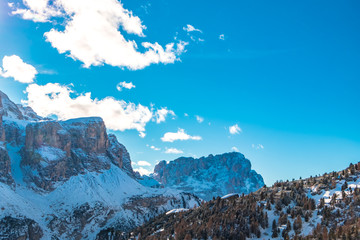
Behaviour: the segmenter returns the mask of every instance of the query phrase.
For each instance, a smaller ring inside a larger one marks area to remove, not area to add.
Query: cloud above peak
[[[186,133],[184,129],[179,128],[177,132],[169,132],[165,133],[163,137],[160,139],[164,142],[173,142],[179,140],[183,141],[186,140],[202,140],[202,137],[200,136],[192,136]]]
[[[182,154],[183,152],[184,151],[174,148],[170,148],[166,149],[165,153],[168,154]]]
[[[152,172],[142,167],[138,167],[140,168],[136,168],[132,169],[136,172],[140,172],[138,173],[143,176],[144,175],[150,175]]]
[[[64,120],[73,118],[97,116],[102,117],[106,125],[109,129],[122,131],[134,129],[138,131],[140,137],[145,137],[145,127],[155,116],[156,110],[139,104],[137,105],[133,103],[121,100],[117,100],[112,97],[107,97],[103,99],[92,98],[91,93],[77,94],[68,86],[64,86],[57,83],[49,83],[45,85],[30,84],[26,89],[27,97],[27,100],[22,102],[32,107],[40,116],[46,117],[55,115],[60,120]]]
[[[31,65],[24,62],[19,56],[15,55],[10,55],[12,56],[5,56],[2,61],[2,70],[0,67],[0,76],[7,78],[11,77],[12,78],[16,81],[23,83],[31,83],[33,82],[36,75],[38,73],[36,69]]]
[[[47,41],[62,54],[66,54],[75,60],[81,61],[84,67],[97,66],[105,64],[133,70],[142,69],[152,64],[164,63],[163,64],[173,63],[179,59],[178,56],[185,51],[186,42],[180,41],[176,43],[168,43],[164,47],[156,42],[152,43],[145,41],[138,41],[125,39],[124,34],[134,35],[141,38],[145,37],[144,31],[146,27],[138,16],[134,16],[132,12],[124,8],[122,3],[116,0],[56,0],[52,1],[46,0],[23,0],[24,5],[23,8],[13,8],[12,14],[21,16],[22,18],[36,22],[51,22],[53,18],[60,19],[63,21],[65,28],[61,30],[56,29],[54,24],[52,29],[44,34]]]

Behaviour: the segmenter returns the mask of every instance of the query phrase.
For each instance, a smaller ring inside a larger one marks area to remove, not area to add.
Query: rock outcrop
[[[111,167],[111,163],[126,171],[128,174],[133,175],[131,164],[130,157],[125,147],[119,143],[114,135],[107,136],[105,124],[101,118],[94,117],[92,118],[82,118],[59,122],[53,121],[45,121],[28,124],[26,128],[26,134],[25,145],[22,151],[22,166],[31,168],[26,175],[28,181],[35,183],[38,187],[44,190],[53,190],[56,183],[66,181],[71,177],[79,174],[83,174],[87,171],[94,172],[99,172],[107,170]]]
[[[9,99],[9,98],[4,92],[0,91],[0,98],[2,111],[3,116],[6,117],[17,120],[36,121],[42,120],[45,119],[41,117],[35,113],[31,107],[25,107],[19,104],[16,104]]]
[[[241,153],[236,152],[232,152],[214,156],[210,155],[207,157],[203,157],[196,159],[189,157],[182,157],[170,162],[162,161],[155,166],[153,177],[156,180],[164,186],[178,189],[195,194],[196,195],[205,200],[209,200],[214,197],[221,196],[231,193],[242,193],[247,194],[261,188],[264,184],[263,178],[253,170],[251,170],[251,164],[249,160],[244,157]]]
[[[1,232],[0,238],[3,239],[13,239],[20,240],[24,239],[39,240],[43,237],[43,233],[41,229],[38,224],[33,220],[26,218],[16,218],[9,216],[7,216],[1,219],[0,220],[0,234]]]
[[[11,173],[11,161],[8,154],[6,147],[6,141],[5,128],[3,124],[3,114],[4,114],[2,102],[1,97],[0,99],[0,182],[2,182],[7,184],[11,184],[14,182],[13,181]]]
[[[134,176],[133,168],[132,167],[129,153],[128,152],[124,145],[118,142],[116,136],[113,134],[109,134],[108,137],[109,141],[109,145],[108,152],[113,164],[114,164],[122,169],[129,174],[129,175]]]
[[[0,147],[0,182],[2,182],[10,185],[11,184],[14,182],[11,173],[11,161],[9,157],[8,153],[4,144],[1,144]]]

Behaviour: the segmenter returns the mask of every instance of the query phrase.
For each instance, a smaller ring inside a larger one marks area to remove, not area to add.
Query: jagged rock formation
[[[192,193],[205,200],[209,200],[214,197],[221,196],[231,193],[242,193],[246,194],[255,191],[264,185],[263,178],[253,170],[251,170],[251,164],[249,160],[244,157],[241,153],[235,152],[218,155],[210,155],[207,157],[203,157],[196,159],[189,157],[182,157],[170,162],[162,161],[157,164],[154,169],[154,173],[152,177],[164,186],[173,188]]]
[[[26,128],[26,134],[25,145],[22,151],[22,166],[30,168],[27,172],[27,181],[33,182],[39,187],[45,190],[53,190],[56,183],[66,181],[71,177],[80,174],[85,174],[86,171],[97,172],[110,169],[111,163],[120,168],[125,169],[128,173],[132,174],[132,169],[129,155],[126,149],[117,141],[115,136],[108,137],[105,125],[101,118],[81,118],[61,122],[51,121],[45,121],[28,124]]]
[[[1,219],[0,220],[0,238],[3,239],[19,239],[17,240],[23,239],[40,240],[43,235],[43,233],[41,229],[37,223],[33,220],[26,218],[21,219],[8,216],[5,217]]]
[[[8,184],[12,184],[13,180],[11,174],[11,162],[6,149],[6,145],[5,140],[6,142],[5,128],[3,124],[3,116],[4,114],[2,101],[1,94],[0,96],[0,182],[2,182]]]
[[[129,236],[134,236],[138,239],[156,240],[161,239],[281,239],[307,240],[324,239],[360,239],[360,234],[358,230],[360,226],[360,162],[339,172],[333,172],[319,176],[294,181],[278,182],[271,187],[264,187],[253,193],[244,196],[232,195],[202,203],[200,207],[177,213],[163,214],[135,230],[122,238],[127,240]],[[109,233],[110,236],[117,236],[118,232],[114,231]]]
[[[107,134],[105,125],[102,119],[97,117],[75,119],[64,121],[55,121],[40,117],[30,108],[15,104],[0,90],[0,239],[95,239],[96,235],[100,230],[111,228],[123,231],[127,231],[162,213],[174,208],[185,207],[189,208],[200,203],[199,199],[193,195],[174,190],[146,188],[137,182],[131,164],[130,156],[125,147],[117,141],[115,135]]]
[[[6,94],[1,91],[0,92],[0,97],[2,112],[3,116],[12,119],[18,120],[35,121],[43,120],[45,118],[43,118],[39,116],[34,112],[32,108],[28,107],[23,107],[22,105],[13,103],[8,97]]]

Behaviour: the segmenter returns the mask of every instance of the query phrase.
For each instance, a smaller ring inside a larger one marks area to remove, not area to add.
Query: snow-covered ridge
[[[138,183],[132,170],[130,156],[124,145],[118,142],[115,135],[107,134],[106,128],[102,119],[98,117],[72,119],[65,121],[58,121],[40,118],[29,108],[14,104],[6,95],[0,91],[0,238],[11,239],[95,239],[97,233],[104,229],[112,227],[124,231],[131,229],[160,214],[175,208],[189,208],[199,204],[200,199],[190,194],[165,188],[161,189],[148,188]]]

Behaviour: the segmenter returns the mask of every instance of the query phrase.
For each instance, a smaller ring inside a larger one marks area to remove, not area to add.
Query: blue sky
[[[268,185],[279,179],[289,179],[308,176],[345,168],[351,162],[360,161],[360,65],[360,3],[356,1],[230,1],[223,2],[195,1],[170,2],[166,1],[122,1],[123,5],[113,0],[100,1],[94,0],[85,14],[70,4],[65,6],[72,9],[72,14],[60,8],[61,13],[54,13],[54,6],[34,4],[29,1],[27,6],[20,1],[0,2],[0,58],[16,55],[25,63],[34,67],[37,73],[31,84],[13,78],[9,72],[0,77],[0,89],[8,94],[16,102],[24,100],[38,112],[62,119],[79,116],[74,105],[84,104],[77,98],[87,93],[92,93],[86,101],[87,115],[107,114],[121,106],[132,106],[128,113],[126,123],[121,114],[105,118],[105,123],[128,149],[134,162],[147,161],[152,166],[137,166],[151,171],[158,160],[172,160],[181,156],[200,156],[231,151],[234,146],[251,161],[254,169],[263,176]],[[155,52],[150,58],[138,55],[150,50],[141,46],[142,42],[157,43],[164,50],[167,43],[174,43],[174,48],[165,55]],[[41,101],[36,98],[41,94],[45,95],[43,86],[48,85],[48,91],[54,91],[55,85],[69,94],[67,99]],[[139,48],[129,55],[122,54],[129,49],[113,41],[112,33],[128,42],[134,41]],[[189,140],[161,141],[166,133],[176,133],[182,128]],[[120,19],[119,27],[95,27],[104,19],[110,22]],[[117,85],[121,82],[132,83],[136,88],[118,90]],[[155,117],[158,109],[167,109],[164,122]],[[76,23],[79,29],[71,33],[62,34],[65,28]],[[98,16],[92,16],[91,7],[106,9]],[[109,13],[104,3],[113,4],[119,12]],[[229,128],[236,124],[241,130],[234,134],[230,133]],[[181,154],[165,153],[169,149],[182,150]],[[110,96],[113,100],[110,104],[98,102]],[[83,23],[76,22],[74,16],[82,16]],[[203,122],[199,123],[195,116],[203,117]],[[56,31],[51,36],[47,35],[52,28]],[[71,1],[81,5],[84,0]],[[137,103],[146,109],[139,110]],[[93,55],[83,50],[91,49]],[[99,20],[92,25],[93,18]],[[191,139],[197,136],[202,140]],[[68,105],[73,111],[67,111]],[[147,136],[140,137],[140,132]]]

